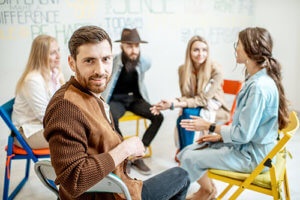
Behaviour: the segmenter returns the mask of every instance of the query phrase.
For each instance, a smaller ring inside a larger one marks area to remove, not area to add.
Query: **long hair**
[[[182,76],[178,79],[180,79],[180,87],[182,95],[183,96],[190,96],[194,86],[192,85],[191,78],[193,71],[193,64],[191,58],[191,49],[194,42],[199,41],[204,43],[207,45],[208,51],[207,57],[203,64],[201,66],[198,72],[197,76],[198,80],[197,85],[197,91],[195,92],[199,93],[204,90],[209,81],[211,73],[211,61],[209,57],[209,49],[207,41],[202,37],[197,35],[191,38],[188,43],[186,51],[185,61],[183,67],[183,71]]]
[[[267,30],[263,28],[256,27],[254,28],[247,28],[243,30],[239,33],[239,40],[241,41],[245,51],[249,58],[253,60],[260,66],[266,68],[269,76],[273,79],[276,84],[279,94],[279,104],[278,117],[279,129],[282,129],[286,127],[289,121],[289,114],[288,105],[284,89],[282,83],[281,69],[281,65],[272,55],[273,41],[270,34]]]
[[[29,73],[33,71],[39,72],[43,77],[47,84],[50,77],[50,68],[49,64],[50,46],[53,41],[56,41],[56,39],[50,36],[46,35],[38,35],[33,41],[28,61],[25,69],[17,84],[15,93],[17,94],[20,90],[21,89],[26,78]],[[61,75],[60,81],[61,85],[64,81],[63,78]],[[59,68],[59,72],[61,73],[61,68]]]

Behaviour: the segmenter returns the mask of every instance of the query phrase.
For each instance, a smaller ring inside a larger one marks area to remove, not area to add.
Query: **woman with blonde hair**
[[[16,95],[12,115],[12,120],[14,124],[19,130],[25,140],[32,149],[48,148],[48,144],[43,135],[43,126],[42,122],[46,108],[50,99],[57,89],[63,84],[64,80],[61,72],[59,47],[55,38],[47,35],[39,35],[33,41],[28,61],[25,70],[22,75],[17,84],[15,93]],[[21,144],[15,139],[15,144],[21,147]]]
[[[162,100],[158,103],[154,105],[151,109],[154,114],[158,114],[160,110],[173,109],[177,107],[183,109],[177,121],[177,127],[179,138],[180,151],[186,146],[193,143],[195,132],[193,131],[188,131],[182,128],[179,123],[183,119],[190,119],[199,115],[212,122],[216,120],[226,121],[229,117],[229,110],[225,103],[223,89],[222,91],[223,78],[220,65],[212,61],[209,56],[209,51],[208,44],[204,38],[200,36],[193,36],[189,41],[187,46],[185,60],[184,64],[180,66],[178,71],[179,75],[179,84],[181,93],[181,97],[169,100]]]
[[[281,80],[281,65],[272,55],[273,42],[270,33],[264,28],[255,27],[253,28],[247,28],[239,32],[238,41],[235,45],[236,58],[236,62],[245,65],[247,75],[244,85],[237,97],[237,103],[233,118],[232,124],[228,126],[222,125],[216,125],[213,129],[216,134],[207,135],[202,137],[198,140],[198,144],[191,145],[180,152],[178,156],[182,167],[188,171],[191,182],[198,180],[198,182],[201,186],[199,191],[194,194],[192,200],[201,200],[212,199],[216,195],[216,191],[211,181],[206,174],[207,169],[211,168],[234,171],[245,173],[249,173],[253,171],[272,149],[276,144],[276,140],[278,136],[278,129],[282,129],[287,126],[289,119],[288,117],[289,113],[288,106]],[[211,129],[212,123],[198,117],[191,120],[182,120],[180,123],[183,128],[193,131],[201,131]]]

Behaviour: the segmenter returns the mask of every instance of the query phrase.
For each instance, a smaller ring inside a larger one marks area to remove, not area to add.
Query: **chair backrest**
[[[34,162],[38,161],[37,160],[37,158],[32,151],[32,150],[23,138],[19,131],[18,130],[14,125],[12,122],[11,117],[13,109],[14,101],[15,103],[15,97],[4,104],[0,106],[0,115],[1,117],[12,132],[12,136],[17,138],[17,139],[22,146],[25,151],[26,151],[28,155],[30,155]],[[12,153],[11,151],[10,153]]]
[[[232,122],[234,111],[235,111],[236,103],[237,94],[238,94],[242,87],[242,83],[241,81],[233,80],[226,80],[226,79],[224,80],[223,89],[224,93],[227,94],[235,95],[235,97],[231,108],[230,115],[230,120],[224,125],[228,125]]]
[[[127,200],[131,200],[131,197],[127,187],[125,183],[117,176],[112,173],[108,175],[98,183],[90,188],[87,192],[102,192],[119,193],[123,193],[125,196]],[[48,160],[42,160],[35,163],[35,171],[38,177],[42,183],[58,197],[59,197],[59,195],[58,190],[54,183],[56,176],[54,169],[51,164],[52,163]]]

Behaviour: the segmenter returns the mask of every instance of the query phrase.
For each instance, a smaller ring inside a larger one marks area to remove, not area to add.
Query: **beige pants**
[[[43,130],[37,132],[32,135],[28,138],[24,135],[23,130],[21,127],[19,131],[20,132],[23,138],[32,149],[40,149],[49,148],[49,144],[48,143],[44,137],[43,132]],[[22,148],[22,146],[16,138],[15,136],[14,140],[14,144]]]

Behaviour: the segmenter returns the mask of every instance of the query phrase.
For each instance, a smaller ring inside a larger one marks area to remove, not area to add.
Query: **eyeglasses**
[[[233,45],[234,49],[238,48],[237,47],[237,42],[234,42]]]

